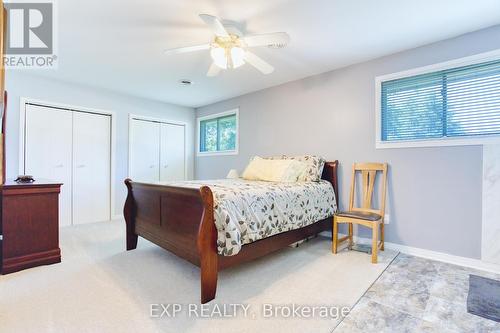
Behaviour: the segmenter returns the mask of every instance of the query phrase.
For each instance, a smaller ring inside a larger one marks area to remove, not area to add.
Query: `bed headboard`
[[[329,181],[332,185],[334,189],[335,196],[337,205],[338,208],[339,206],[338,185],[338,179],[337,174],[338,164],[339,164],[338,160],[336,160],[332,162],[326,162],[323,170],[322,179]]]

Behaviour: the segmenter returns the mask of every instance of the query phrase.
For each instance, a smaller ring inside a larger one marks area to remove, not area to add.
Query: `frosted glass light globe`
[[[210,52],[212,58],[215,64],[219,67],[223,69],[227,69],[227,60],[226,56],[225,49],[218,47],[213,47]]]

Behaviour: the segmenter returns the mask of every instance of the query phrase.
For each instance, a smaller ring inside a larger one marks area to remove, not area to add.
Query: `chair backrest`
[[[350,192],[349,206],[349,210],[354,211],[360,211],[376,213],[384,217],[385,213],[386,189],[388,163],[354,163],[352,171],[352,176]],[[380,189],[380,194],[379,198],[380,208],[376,208],[372,207],[373,196],[376,182],[376,178],[378,174],[382,174],[382,180],[379,185]],[[361,173],[362,184],[361,189],[360,207],[355,207],[356,182],[357,174]]]

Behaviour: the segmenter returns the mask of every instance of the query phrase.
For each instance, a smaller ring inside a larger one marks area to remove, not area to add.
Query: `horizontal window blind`
[[[409,77],[382,82],[381,91],[381,127],[382,141],[420,140],[453,137],[462,137],[500,134],[500,60],[450,69]]]

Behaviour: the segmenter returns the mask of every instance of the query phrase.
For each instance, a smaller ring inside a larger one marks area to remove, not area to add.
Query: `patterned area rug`
[[[500,322],[500,281],[474,275],[470,275],[469,282],[469,292],[467,300],[467,308],[468,312],[494,321]]]

